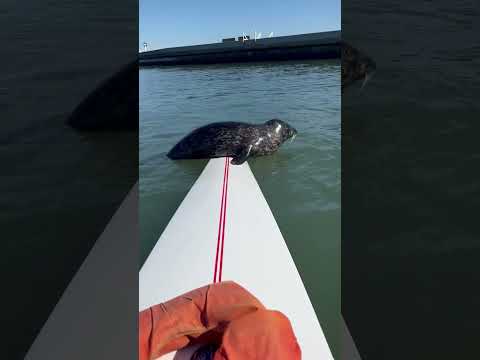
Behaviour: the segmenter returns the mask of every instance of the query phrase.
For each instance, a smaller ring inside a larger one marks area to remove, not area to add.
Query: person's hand
[[[208,350],[213,353],[213,360],[247,360],[251,359],[266,360],[301,359],[301,353],[290,323],[287,317],[279,312],[265,309],[261,302],[246,290],[234,282],[221,282],[197,289],[164,303],[153,306],[139,313],[139,360],[154,360],[162,355],[182,348],[191,344],[209,344]]]

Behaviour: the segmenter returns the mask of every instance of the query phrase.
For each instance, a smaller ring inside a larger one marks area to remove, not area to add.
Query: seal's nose
[[[365,73],[363,82],[361,88],[363,89],[368,82],[372,79],[375,74],[376,70],[376,63],[371,59],[367,58],[365,61],[365,69],[364,73]]]

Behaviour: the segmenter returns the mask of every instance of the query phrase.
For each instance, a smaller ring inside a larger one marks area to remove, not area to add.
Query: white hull
[[[229,169],[224,240],[223,245],[222,280],[233,280],[254,294],[267,308],[283,312],[290,320],[302,351],[302,359],[309,360],[333,359],[324,335],[301,279],[273,215],[247,163],[239,166],[230,165]],[[139,277],[139,306],[140,310],[170,299],[188,291],[213,282],[217,252],[220,210],[222,199],[225,159],[211,159],[181,204],[172,218],[140,271]],[[186,359],[185,352],[166,355],[161,359]]]

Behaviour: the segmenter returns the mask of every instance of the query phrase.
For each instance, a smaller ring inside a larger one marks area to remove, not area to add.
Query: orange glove
[[[289,321],[281,312],[268,310],[250,293],[234,282],[223,282],[210,285],[194,290],[167,302],[153,306],[139,313],[139,360],[153,360],[169,352],[180,349],[190,344],[198,343],[205,344],[213,344],[219,349],[215,352],[214,360],[295,360],[301,358],[301,352]]]

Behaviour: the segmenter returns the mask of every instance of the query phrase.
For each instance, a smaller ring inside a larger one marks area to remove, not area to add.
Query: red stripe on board
[[[227,157],[226,159],[225,157],[224,176],[222,188],[222,194],[220,210],[219,225],[218,230],[217,243],[216,252],[215,263],[214,272],[214,276],[213,283],[217,282],[217,274],[219,255],[221,236],[222,230],[221,232],[223,222],[224,212],[224,202],[226,186],[227,168],[229,162]]]
[[[229,170],[229,166],[230,162],[227,157],[227,171],[226,175],[225,196],[224,206],[223,217],[223,223],[222,236],[221,240],[222,240],[221,248],[220,261],[219,278],[219,282],[221,282],[222,278],[223,255],[224,245],[225,230],[226,216],[226,207],[228,196],[228,190]]]

